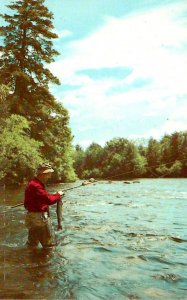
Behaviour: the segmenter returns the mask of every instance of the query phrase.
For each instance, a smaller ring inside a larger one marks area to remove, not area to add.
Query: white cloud
[[[177,122],[178,120],[180,121],[179,124],[181,124],[180,127],[186,128],[186,129],[178,129],[181,130],[187,130],[187,119],[186,115],[187,117],[187,103],[183,103],[183,104],[179,106],[181,107],[176,107],[175,111],[174,109],[170,117],[171,120],[173,120],[173,122]]]
[[[183,13],[187,5],[172,5],[119,19],[111,17],[105,18],[105,25],[84,39],[75,41],[70,43],[67,51],[69,51],[65,58],[53,64],[51,67],[52,72],[58,76],[63,84],[76,85],[78,89],[66,91],[62,93],[63,101],[67,107],[71,104],[74,108],[73,116],[79,116],[81,119],[81,113],[87,113],[91,118],[99,120],[101,119],[114,121],[115,119],[128,120],[128,114],[134,114],[134,118],[141,114],[146,117],[168,114],[168,119],[172,115],[172,121],[161,124],[159,129],[151,128],[149,132],[145,132],[145,137],[147,134],[157,136],[175,130],[181,130],[186,129],[187,121],[186,117],[181,119],[181,113],[186,112],[186,105],[181,104],[180,114],[178,108],[178,96],[187,94],[187,87],[186,83],[187,73],[187,47],[184,46],[187,39],[187,30],[180,18],[176,17]],[[86,69],[92,69],[111,68],[113,67],[122,67],[131,69],[132,73],[123,79],[95,79],[85,75],[81,75],[76,72]],[[150,79],[150,84],[141,88],[135,88],[134,82],[139,79]],[[118,89],[118,87],[125,87],[119,93],[113,94],[110,92],[113,88]],[[143,111],[139,110],[142,103]],[[175,114],[175,121],[173,118]],[[127,88],[131,85],[130,89]]]
[[[132,16],[123,19],[111,18],[106,18],[106,22],[104,26],[86,38],[82,40],[75,41],[69,44],[70,56],[66,59],[54,64],[54,69],[59,77],[67,78],[66,73],[68,71],[67,76],[71,70],[72,75],[78,70],[88,68],[117,67],[115,66],[133,67],[133,69],[143,71],[143,74],[147,73],[151,75],[156,71],[160,71],[160,66],[167,69],[170,65],[172,60],[174,66],[177,58],[177,66],[181,61],[181,54],[177,55],[168,47],[180,48],[182,42],[186,40],[186,30],[180,23],[173,20],[177,12],[177,6],[171,6],[171,11],[167,8]],[[179,6],[178,10],[183,9],[183,6]],[[170,59],[172,55],[173,60]]]
[[[165,132],[169,134],[173,133],[171,132],[179,131],[183,131],[187,130],[187,122],[185,125],[182,121],[178,120],[168,120],[168,122],[164,124],[163,129],[162,127],[163,132]]]
[[[172,134],[173,132],[186,131],[187,129],[187,122],[186,124],[182,122],[179,119],[178,121],[172,120],[168,120],[159,128],[153,128],[145,133],[143,136],[143,137],[148,138],[152,137],[156,139],[158,139],[162,137],[166,134]]]

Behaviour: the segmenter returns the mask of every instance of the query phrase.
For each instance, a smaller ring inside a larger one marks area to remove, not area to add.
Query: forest
[[[166,135],[159,141],[152,138],[148,140],[147,145],[143,144],[123,138],[115,138],[107,142],[104,147],[103,147],[96,143],[92,143],[85,151],[78,145],[75,147],[74,166],[77,176],[83,179],[92,177],[94,178],[111,179],[118,180],[139,178],[144,177],[150,178],[175,177],[173,178],[182,177],[187,177],[187,132],[176,132],[170,135]]]
[[[160,141],[150,138],[147,144],[140,145],[136,142],[123,138],[114,138],[103,147],[96,143],[92,143],[85,151],[79,145],[72,147],[73,138],[69,122],[69,114],[62,101],[57,101],[50,91],[50,85],[60,85],[59,79],[54,76],[46,66],[52,63],[59,54],[53,47],[53,40],[59,37],[54,31],[53,15],[44,4],[44,0],[18,0],[7,6],[12,13],[1,15],[3,26],[0,27],[1,40],[0,51],[0,143],[1,147],[0,156],[0,182],[8,184],[19,184],[23,183],[35,174],[38,164],[44,161],[49,162],[55,167],[53,182],[74,182],[77,178],[84,179],[91,177],[105,179],[117,179],[147,177],[187,177],[187,132],[176,132],[170,135],[165,135]]]

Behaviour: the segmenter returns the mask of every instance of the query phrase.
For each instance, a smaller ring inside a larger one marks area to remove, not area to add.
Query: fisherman
[[[64,191],[59,191],[53,194],[49,194],[46,189],[44,185],[51,176],[54,171],[50,164],[44,163],[39,166],[37,172],[36,177],[30,180],[26,187],[25,192],[24,205],[27,211],[25,222],[26,226],[28,229],[28,238],[27,245],[33,248],[38,247],[39,241],[44,248],[52,247],[56,245],[54,232],[49,214],[49,206],[54,204],[61,200],[64,194]]]

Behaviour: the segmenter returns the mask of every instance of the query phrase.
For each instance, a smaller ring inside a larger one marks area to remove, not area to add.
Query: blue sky
[[[187,1],[151,0],[46,0],[45,4],[54,15],[55,30],[60,37],[55,42],[55,47],[61,54],[49,68],[61,80],[61,86],[52,86],[51,90],[58,100],[62,102],[69,112],[70,116],[70,125],[74,139],[73,143],[85,147],[94,142],[104,145],[106,141],[116,137],[122,137],[132,139],[146,139],[152,137],[159,139],[166,133],[170,134],[176,131],[187,130],[187,5]],[[5,5],[11,2],[7,0],[3,0]]]

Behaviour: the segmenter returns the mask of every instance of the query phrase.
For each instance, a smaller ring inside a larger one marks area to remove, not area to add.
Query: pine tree
[[[30,127],[30,138],[41,141],[43,145],[41,154],[48,160],[55,163],[58,159],[58,166],[61,174],[58,173],[59,177],[65,180],[72,179],[74,175],[72,166],[73,162],[70,158],[72,137],[71,132],[68,126],[69,122],[69,118],[68,111],[64,108],[62,104],[58,103],[49,90],[49,84],[60,84],[59,80],[50,71],[46,65],[54,61],[54,57],[59,54],[53,47],[52,40],[58,37],[53,31],[54,27],[52,22],[53,18],[52,14],[44,4],[44,0],[18,0],[7,6],[12,11],[12,15],[5,14],[0,16],[5,20],[7,26],[0,26],[0,33],[4,38],[4,45],[0,47],[0,51],[2,54],[0,58],[0,82],[3,84],[8,84],[11,90],[8,100],[10,104],[10,113],[24,116],[29,121]],[[68,162],[64,164],[64,157],[68,157]]]
[[[13,94],[11,95],[12,103],[12,113],[30,116],[29,110],[30,112],[32,109],[32,116],[37,113],[42,104],[53,106],[54,99],[50,93],[48,87],[49,82],[59,84],[59,80],[46,68],[45,64],[50,63],[54,60],[54,56],[59,54],[53,48],[51,40],[57,38],[57,36],[53,31],[53,26],[52,22],[53,16],[43,4],[45,0],[20,0],[7,6],[16,13],[12,15],[3,14],[2,16],[8,25],[0,27],[1,35],[4,35],[4,46],[0,47],[2,54],[0,61],[0,78],[1,82],[11,84]]]

